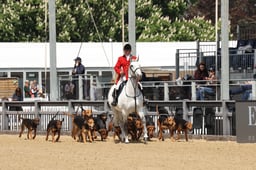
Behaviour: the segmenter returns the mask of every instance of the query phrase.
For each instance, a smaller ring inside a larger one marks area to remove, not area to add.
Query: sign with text
[[[256,143],[256,101],[237,101],[236,104],[236,126],[237,142],[242,143]]]

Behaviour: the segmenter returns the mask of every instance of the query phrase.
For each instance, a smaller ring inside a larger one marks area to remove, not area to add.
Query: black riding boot
[[[114,87],[113,95],[112,93],[113,100],[111,104],[112,106],[116,106],[118,101],[117,100],[117,91]]]

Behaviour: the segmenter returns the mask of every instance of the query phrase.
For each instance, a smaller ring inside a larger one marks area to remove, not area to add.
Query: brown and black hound
[[[97,138],[96,134],[96,130],[100,135],[101,137],[101,141],[103,141],[105,139],[107,139],[108,133],[107,127],[106,126],[107,116],[107,112],[104,112],[102,113],[98,115],[96,115],[98,116],[94,118],[95,126],[94,133],[93,135],[95,140]]]
[[[155,127],[155,122],[153,121],[153,117],[151,116],[145,116],[146,121],[146,125],[148,137],[149,140],[154,137]]]
[[[176,140],[179,140],[180,138],[180,134],[182,130],[184,132],[186,141],[188,141],[188,136],[187,138],[188,129],[190,132],[193,128],[193,127],[192,123],[180,118],[176,117],[174,117],[175,125],[172,129],[171,127],[171,137],[172,141],[174,141],[173,137],[174,133],[174,131],[177,131],[177,135]]]
[[[165,141],[164,140],[163,131],[166,130],[172,131],[170,130],[175,126],[175,122],[173,117],[169,115],[168,111],[164,108],[156,106],[156,110],[159,116],[157,123],[159,128],[158,136],[159,140]]]
[[[132,135],[131,136],[131,139],[134,141],[138,141],[141,136],[143,132],[143,124],[141,119],[137,113],[133,113],[129,114],[129,115],[127,119],[127,126],[128,134]]]
[[[26,126],[27,130],[28,128],[27,139],[35,139],[37,130],[37,126],[39,125],[40,121],[40,119],[39,118],[29,119],[23,118],[19,115],[18,117],[19,121],[22,119],[21,130],[19,134],[19,137],[21,137],[23,132]],[[32,132],[34,129],[34,135],[32,138]]]
[[[113,134],[113,139],[115,142],[116,135],[118,138],[120,142],[121,140],[121,130],[120,126],[118,126],[114,125],[113,118],[112,118],[108,125],[108,132],[111,132],[112,130]]]
[[[54,120],[54,119],[58,113],[50,120],[50,121],[47,126],[46,142],[48,139],[48,137],[51,131],[52,137],[52,142],[58,142],[60,137],[61,127],[62,129],[62,123],[64,122],[64,118],[61,120]],[[55,141],[55,139],[54,139],[56,134],[58,135]]]
[[[88,138],[91,143],[93,140],[93,136],[92,138],[95,124],[94,126],[94,120],[93,118],[89,118],[86,120],[81,116],[75,116],[73,122],[73,126],[72,133],[73,137],[77,142],[82,141],[85,143],[86,143],[87,139]]]

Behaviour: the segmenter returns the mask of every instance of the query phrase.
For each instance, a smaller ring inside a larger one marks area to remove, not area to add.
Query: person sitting
[[[23,97],[21,88],[19,87],[17,87],[12,97],[12,101],[23,101]],[[20,106],[10,106],[9,109],[11,111],[22,111],[22,107]]]
[[[203,80],[207,80],[207,79],[209,76],[208,71],[207,71],[205,63],[201,62],[198,66],[197,69],[194,74],[194,80],[198,80],[200,81],[196,81],[197,86],[197,90],[196,92],[197,96],[197,100],[201,99],[200,98],[199,93],[200,95],[199,88],[200,86],[205,85],[207,81],[203,81]]]
[[[30,93],[29,80],[27,80],[25,81],[24,90],[25,98],[30,98],[31,97]]]
[[[243,85],[242,83],[239,87],[235,87],[231,88],[229,92],[230,96],[236,95],[238,94],[242,94],[241,99],[242,100],[249,100],[251,99],[252,89],[252,82],[250,81],[246,81],[246,83],[245,81]]]
[[[128,79],[128,72],[130,64],[130,62],[137,59],[137,57],[132,55],[131,52],[132,49],[130,44],[126,44],[123,49],[123,52],[124,54],[118,58],[118,60],[115,66],[114,65],[114,69],[117,75],[117,78],[115,82],[115,87],[113,93],[113,100],[111,104],[112,106],[116,106],[118,102],[118,98],[119,88],[122,83],[127,81]],[[143,93],[142,85],[139,82],[139,87],[141,91],[143,96],[144,96]],[[145,104],[145,99],[144,102]]]
[[[197,100],[204,100],[205,98],[205,94],[212,95],[213,95],[217,92],[215,91],[213,86],[209,86],[210,85],[215,83],[214,80],[216,80],[215,71],[213,68],[210,68],[209,73],[209,77],[204,78],[209,81],[207,83],[208,86],[204,86],[199,86],[197,90]]]

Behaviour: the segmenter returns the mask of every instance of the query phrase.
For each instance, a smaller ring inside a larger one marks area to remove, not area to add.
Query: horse
[[[115,87],[116,86],[112,86],[109,91],[108,96],[108,103],[114,115],[114,124],[120,126],[122,134],[122,139],[125,143],[129,143],[128,136],[127,123],[127,119],[129,114],[134,112],[138,114],[140,117],[143,123],[144,129],[143,127],[144,135],[144,143],[146,143],[148,137],[147,135],[146,122],[143,110],[143,96],[141,91],[139,88],[139,83],[138,83],[142,76],[142,73],[140,65],[137,58],[137,60],[133,61],[131,61],[130,66],[128,72],[128,79],[121,92],[118,98],[118,102],[116,106],[112,106],[111,104],[113,100],[112,94]]]

